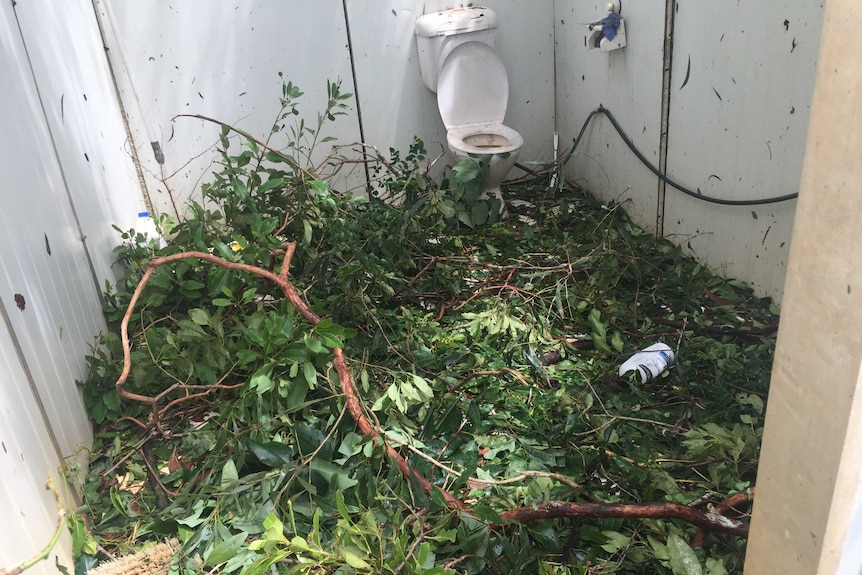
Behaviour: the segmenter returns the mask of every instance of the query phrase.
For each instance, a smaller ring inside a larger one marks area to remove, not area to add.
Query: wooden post
[[[857,41],[862,25],[862,5],[852,0],[831,0],[826,3],[822,39],[800,193],[794,225],[778,343],[775,358],[746,564],[745,575],[835,573],[842,555],[849,561],[848,538],[854,537],[852,514],[858,512],[860,453],[846,461],[845,443],[860,433],[859,409],[851,420],[851,405],[862,393],[858,377],[862,355],[862,42]],[[862,518],[856,517],[857,531]]]

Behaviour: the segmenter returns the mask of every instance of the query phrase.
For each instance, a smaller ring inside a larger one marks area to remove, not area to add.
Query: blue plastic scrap
[[[620,21],[620,17],[616,12],[611,12],[603,19],[600,22],[602,26],[602,34],[608,41],[612,41],[616,36]]]

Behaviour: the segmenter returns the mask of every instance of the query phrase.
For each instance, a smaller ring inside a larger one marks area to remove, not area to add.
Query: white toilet
[[[483,186],[484,194],[502,199],[500,185],[516,161],[523,145],[523,138],[519,133],[503,124],[508,102],[508,79],[504,65],[494,50],[496,35],[497,17],[492,10],[482,7],[468,7],[427,14],[418,18],[415,28],[421,74],[426,87],[437,93],[438,108],[447,130],[447,140],[450,151],[458,160],[469,157],[478,161],[486,160],[489,167]]]

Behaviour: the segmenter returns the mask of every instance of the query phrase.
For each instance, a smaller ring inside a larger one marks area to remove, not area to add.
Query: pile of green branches
[[[741,573],[746,515],[756,468],[778,311],[739,282],[723,279],[632,224],[620,205],[602,205],[575,188],[542,177],[508,186],[509,216],[498,222],[498,204],[480,195],[483,162],[464,161],[433,182],[422,142],[384,157],[366,146],[336,147],[323,163],[311,163],[326,124],[341,113],[349,96],[329,82],[329,105],[310,126],[298,117],[298,88],[285,84],[281,110],[269,137],[262,141],[224,124],[220,168],[184,221],[169,225],[170,246],[162,249],[130,230],[116,251],[129,273],[106,294],[105,314],[117,331],[104,335],[89,358],[91,377],[80,385],[98,432],[76,534],[80,572],[94,565],[102,552],[121,551],[173,536],[182,541],[176,572],[268,573]],[[659,340],[674,347],[679,362],[656,380],[645,384],[616,373],[628,355]],[[368,163],[374,179],[368,198],[356,198],[330,189],[331,176],[358,155]],[[727,513],[737,531],[710,528],[718,513]]]

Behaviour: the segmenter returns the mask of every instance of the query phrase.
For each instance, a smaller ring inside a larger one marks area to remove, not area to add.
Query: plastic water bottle
[[[623,363],[619,369],[619,373],[620,377],[633,370],[640,383],[645,383],[659,376],[667,367],[673,363],[675,358],[673,350],[667,345],[663,343],[656,343],[636,353]]]
[[[135,232],[145,235],[148,240],[156,240],[159,249],[166,247],[167,243],[163,236],[159,232],[153,219],[147,211],[138,213],[137,221],[134,227]]]

